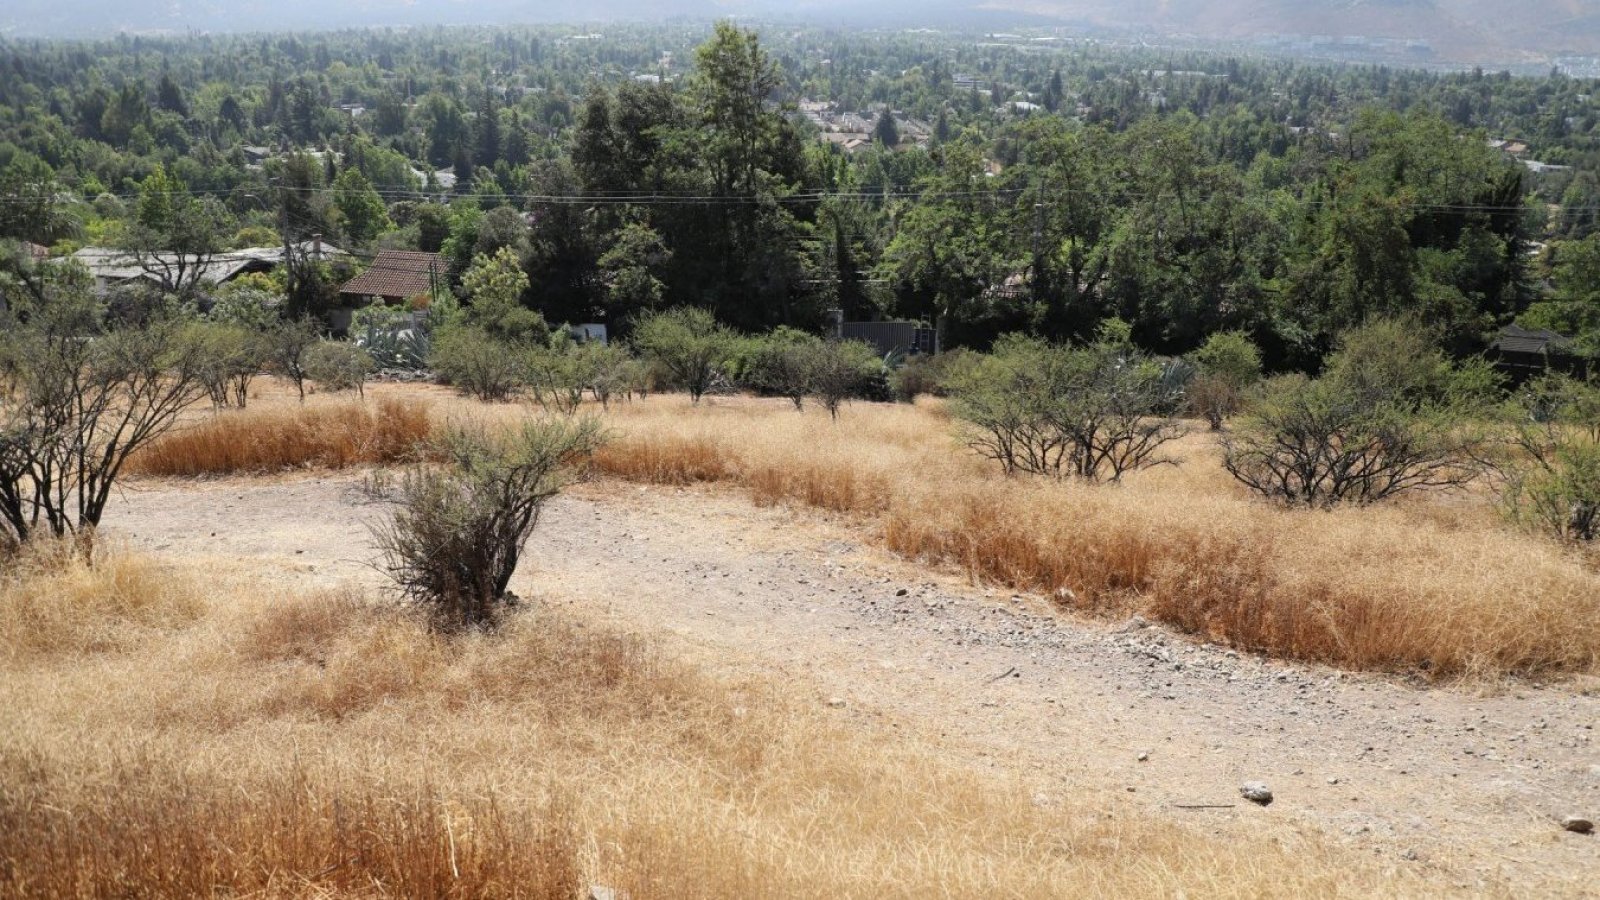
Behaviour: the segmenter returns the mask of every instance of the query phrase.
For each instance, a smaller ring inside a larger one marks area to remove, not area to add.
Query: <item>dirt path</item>
[[[818,703],[844,701],[839,713],[940,735],[953,753],[1023,775],[1036,788],[1038,801],[1103,794],[1111,806],[1131,803],[1215,830],[1310,827],[1469,889],[1502,877],[1536,892],[1600,893],[1600,837],[1565,833],[1555,823],[1564,814],[1600,815],[1600,692],[1593,680],[1549,688],[1514,686],[1495,692],[1409,686],[1390,679],[1275,663],[1195,643],[1138,622],[1108,625],[1054,613],[1042,600],[983,589],[906,563],[874,548],[850,527],[809,512],[756,508],[735,493],[602,484],[581,487],[550,506],[514,587],[520,594],[555,596],[581,610],[670,640],[716,668],[792,676],[819,687]],[[377,581],[366,524],[383,512],[357,491],[355,478],[138,485],[111,509],[107,532],[135,546],[183,556],[257,557],[270,570],[302,585]],[[1238,785],[1247,779],[1269,782],[1277,799],[1266,809],[1239,800]]]

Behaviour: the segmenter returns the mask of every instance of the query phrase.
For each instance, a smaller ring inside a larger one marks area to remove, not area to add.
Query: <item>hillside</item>
[[[1309,51],[1355,47],[1357,39],[1368,39],[1371,53],[1408,56],[1422,62],[1505,64],[1576,55],[1600,55],[1600,5],[1590,0],[1533,0],[1512,7],[1484,0],[1212,0],[992,0],[991,8],[1026,12],[1084,25],[1228,40],[1276,38],[1288,48]]]

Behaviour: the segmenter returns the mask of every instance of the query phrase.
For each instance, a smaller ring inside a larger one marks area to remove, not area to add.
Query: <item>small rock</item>
[[[1143,762],[1148,761],[1150,755],[1148,751],[1143,751],[1138,753],[1136,758],[1138,762]]]
[[[1401,859],[1408,861],[1415,861],[1420,859],[1420,854],[1414,849],[1407,849],[1401,853]]]
[[[615,889],[607,886],[595,884],[597,885],[591,885],[587,896],[587,900],[619,900],[619,892]]]
[[[908,593],[908,589],[904,588],[901,588],[896,591],[896,596],[906,596]]]
[[[1336,777],[1329,777],[1326,782],[1330,785],[1336,785],[1340,783],[1340,779]]]
[[[826,701],[826,705],[831,708],[842,708],[846,706],[847,702],[844,698],[838,697],[831,697]]]
[[[1561,822],[1562,828],[1567,831],[1580,834],[1589,834],[1593,831],[1594,827],[1592,820],[1580,816],[1570,815],[1563,818]]]
[[[1267,783],[1252,781],[1243,783],[1240,789],[1241,796],[1250,801],[1264,806],[1270,804],[1273,800],[1273,794]]]

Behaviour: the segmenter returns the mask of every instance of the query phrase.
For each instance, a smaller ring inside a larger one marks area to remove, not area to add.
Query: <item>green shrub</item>
[[[697,404],[725,363],[732,359],[738,343],[737,333],[719,323],[709,311],[693,307],[680,307],[665,312],[648,314],[636,325],[633,338],[635,344],[662,372],[667,373],[675,385],[689,392],[692,402]]]
[[[1380,321],[1349,333],[1320,378],[1286,377],[1269,381],[1239,433],[1225,442],[1224,466],[1238,481],[1261,496],[1289,505],[1327,507],[1342,503],[1368,504],[1418,490],[1460,487],[1484,472],[1488,437],[1481,424],[1487,415],[1494,377],[1483,365],[1454,366],[1429,340],[1424,330],[1406,322]]]
[[[1081,347],[1054,347],[1039,340],[1012,335],[998,341],[994,351],[951,381],[955,414],[969,425],[969,446],[1000,463],[1006,474],[1025,472],[1060,477],[1071,476],[1090,481],[1118,481],[1128,471],[1176,461],[1161,454],[1161,447],[1184,434],[1184,428],[1168,414],[1181,392],[1181,380],[1171,377],[1168,368],[1114,338]]]
[[[441,380],[463,392],[485,402],[504,401],[526,385],[528,377],[528,351],[496,339],[485,330],[469,325],[452,325],[444,328],[435,338],[429,362],[431,367]]]
[[[327,340],[314,345],[306,354],[305,368],[309,378],[327,391],[334,392],[356,390],[364,398],[364,382],[375,368],[373,359],[367,351],[349,342]]]
[[[1248,388],[1261,378],[1261,363],[1258,350],[1243,332],[1220,332],[1213,335],[1191,356],[1197,370],[1186,389],[1186,398],[1189,411],[1204,418],[1213,431],[1220,430],[1225,420],[1235,415],[1242,409]]]
[[[1508,516],[1523,527],[1569,541],[1590,542],[1600,536],[1600,390],[1562,375],[1548,375],[1525,386],[1518,396],[1516,446],[1520,452],[1508,469],[1503,498]]]

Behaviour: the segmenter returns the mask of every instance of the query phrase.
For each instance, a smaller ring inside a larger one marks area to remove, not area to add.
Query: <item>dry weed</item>
[[[129,461],[127,474],[164,477],[185,477],[247,473],[260,474],[305,467],[342,468],[365,464],[387,464],[409,458],[430,433],[431,423],[427,406],[420,402],[385,396],[372,402],[343,402],[291,407],[271,406],[238,411],[225,411],[171,433],[136,453]]]

